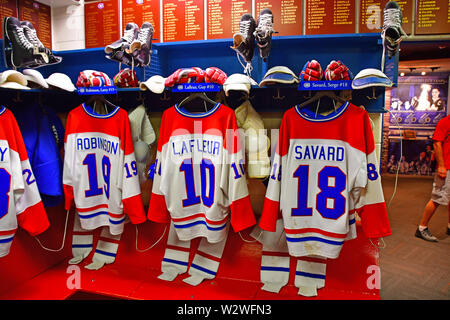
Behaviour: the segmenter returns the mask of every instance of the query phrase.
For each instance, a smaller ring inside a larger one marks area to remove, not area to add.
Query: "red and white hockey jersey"
[[[49,223],[28,158],[24,142],[16,120],[12,113],[4,107],[0,105],[0,257],[8,255],[16,231],[19,226],[26,230],[30,235],[34,236],[43,232],[49,227]]]
[[[391,234],[386,208],[383,196],[372,130],[367,112],[349,103],[345,103],[339,109],[328,116],[315,115],[308,109],[291,108],[283,116],[275,155],[260,224],[262,229],[275,232],[277,216],[282,214],[289,252],[291,256],[301,256],[316,255],[331,258],[337,258],[345,239],[355,239],[355,210],[361,218],[363,231],[370,238],[384,237]]]
[[[225,239],[228,228],[229,217],[235,233],[256,224],[249,197],[243,166],[243,157],[235,115],[232,109],[218,103],[215,107],[206,113],[198,114],[190,114],[176,105],[168,109],[163,113],[158,142],[156,166],[148,215],[149,219],[156,222],[164,223],[172,220],[179,239],[185,241],[198,237],[206,237],[209,243],[216,243]]]
[[[92,230],[102,226],[108,226],[112,235],[121,234],[124,228],[125,214],[127,214],[133,224],[143,223],[146,217],[142,201],[137,169],[127,112],[117,106],[110,114],[102,115],[95,113],[89,106],[82,104],[69,113],[66,126],[64,167],[63,172],[63,182],[66,210],[69,210],[74,202],[79,216],[82,228],[86,230]]]

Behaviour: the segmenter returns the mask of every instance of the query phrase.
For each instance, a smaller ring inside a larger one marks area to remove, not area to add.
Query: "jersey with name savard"
[[[210,111],[200,114],[190,113],[176,105],[168,109],[163,113],[158,142],[155,172],[148,214],[150,220],[161,223],[172,222],[179,239],[186,241],[198,237],[206,237],[209,243],[216,243],[224,239],[229,227],[229,220],[235,232],[248,228],[256,223],[249,197],[244,169],[244,161],[236,119],[233,110],[228,107],[218,103]]]
[[[11,111],[0,105],[0,257],[8,255],[10,251],[11,245],[18,227],[25,229],[30,235],[35,236],[45,231],[49,226],[48,218],[41,200],[34,175],[30,164],[24,142],[18,125],[14,116]]]
[[[126,214],[134,225],[146,221],[145,212],[143,206],[131,133],[127,112],[119,107],[115,107],[110,113],[103,115],[94,112],[90,106],[82,104],[70,112],[67,119],[65,142],[65,150],[63,174],[63,182],[66,210],[70,209],[74,203],[83,229],[92,230],[102,226],[108,226],[112,235],[121,234],[123,230]]]
[[[385,237],[391,234],[380,178],[373,135],[369,117],[367,112],[347,102],[328,116],[316,115],[311,109],[296,106],[288,110],[283,116],[276,150],[260,223],[261,228],[268,231],[275,231],[277,217],[282,215],[287,243],[290,255],[295,256],[316,255],[331,258],[337,258],[345,240],[356,238],[355,212],[359,215],[364,233],[369,238]]]

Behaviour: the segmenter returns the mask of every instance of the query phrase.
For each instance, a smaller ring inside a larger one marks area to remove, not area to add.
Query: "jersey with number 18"
[[[130,125],[126,111],[118,107],[105,115],[101,115],[93,111],[88,105],[83,104],[70,112],[67,120],[65,142],[65,152],[63,174],[63,184],[66,210],[70,209],[74,203],[83,229],[92,230],[102,226],[108,226],[112,235],[122,234],[125,220],[127,214],[133,224],[143,223],[146,219],[145,212],[143,207],[136,163],[131,135]]]
[[[347,102],[328,116],[317,115],[307,108],[301,109],[297,106],[290,109],[283,116],[276,150],[262,215],[260,225],[264,230],[275,231],[276,221],[281,212],[289,251],[292,256],[301,256],[316,255],[331,258],[337,258],[345,240],[356,238],[355,213],[360,216],[363,230],[368,238],[384,237],[391,234],[386,208],[383,196],[373,135],[369,117],[367,112]]]

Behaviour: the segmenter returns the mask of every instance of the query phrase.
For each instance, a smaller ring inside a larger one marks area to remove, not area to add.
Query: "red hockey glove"
[[[171,87],[179,83],[199,83],[204,82],[204,72],[201,68],[195,67],[191,67],[193,68],[182,68],[177,70],[172,74],[165,80],[165,86],[167,87]]]
[[[221,85],[223,85],[227,78],[227,74],[220,69],[216,67],[210,67],[205,70],[205,82],[210,83],[217,83]]]
[[[300,76],[300,80],[303,81],[318,81],[322,80],[323,75],[323,71],[321,67],[320,63],[315,60],[311,60],[313,61],[308,61],[304,66],[301,72]]]
[[[117,73],[113,79],[114,83],[117,87],[123,88],[130,87],[138,87],[139,85],[138,79],[135,71],[128,68],[121,70],[118,74]]]
[[[351,80],[352,76],[351,72],[350,71],[347,66],[346,66],[340,61],[334,61],[334,60],[329,63],[325,72],[325,76],[326,80]]]

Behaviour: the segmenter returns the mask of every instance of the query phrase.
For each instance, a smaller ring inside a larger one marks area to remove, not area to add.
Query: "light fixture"
[[[424,72],[423,70],[421,73],[422,76],[425,76],[426,74],[425,70]]]
[[[400,74],[401,77],[405,76],[405,74],[406,73],[402,72]]]
[[[430,67],[431,71],[433,72],[441,67]]]

